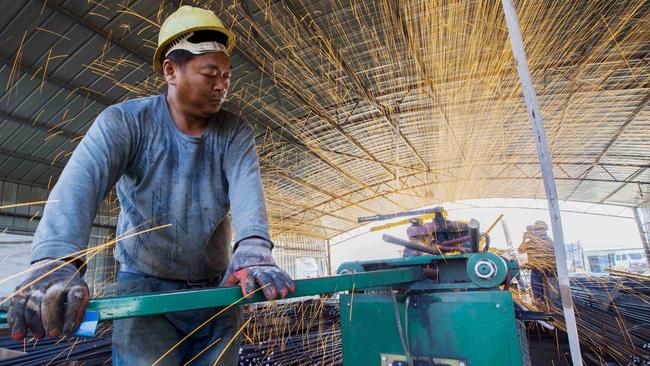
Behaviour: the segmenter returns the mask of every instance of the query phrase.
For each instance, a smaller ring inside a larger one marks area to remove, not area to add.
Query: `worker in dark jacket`
[[[531,273],[530,280],[534,298],[536,302],[545,301],[544,290],[545,286],[551,282],[549,280],[557,277],[556,272],[556,266],[554,246],[551,238],[547,235],[548,225],[543,221],[536,221],[532,226],[528,226],[526,231],[523,236],[523,240],[518,249],[519,253],[526,253],[528,257],[525,267],[529,269]]]
[[[230,85],[232,67],[228,56],[234,45],[234,37],[213,12],[183,5],[162,24],[153,63],[154,70],[162,74],[168,85],[167,94],[127,101],[109,107],[99,115],[72,155],[51,194],[33,241],[31,273],[11,299],[9,319],[13,339],[23,339],[29,331],[37,338],[71,335],[79,326],[89,297],[88,287],[81,276],[90,229],[98,207],[114,184],[121,206],[117,228],[116,259],[120,265],[117,280],[118,295],[138,294],[240,284],[244,295],[250,294],[259,284],[268,300],[283,297],[295,288],[288,274],[276,266],[271,254],[272,247],[255,143],[255,134],[251,125],[239,116],[221,109]],[[240,311],[236,307],[215,318],[219,308],[113,321],[113,365],[151,365],[212,364],[220,357],[220,365],[237,365],[239,342],[235,337],[240,326]],[[235,231],[234,250],[231,236],[229,211]]]

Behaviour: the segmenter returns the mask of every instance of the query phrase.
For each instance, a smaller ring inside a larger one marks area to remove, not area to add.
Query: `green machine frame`
[[[376,261],[343,263],[336,276],[294,281],[297,289],[288,298],[342,292],[340,299],[344,366],[380,365],[385,366],[494,366],[521,365],[521,355],[517,336],[511,292],[498,289],[518,270],[515,264],[493,254],[484,252],[449,256],[432,256]],[[92,335],[98,321],[109,320],[207,308],[238,305],[266,301],[260,292],[244,299],[238,286],[177,292],[95,299],[88,304],[85,322],[80,326]],[[0,313],[0,323],[6,322],[6,313]]]
[[[405,285],[388,286],[382,290],[375,289],[354,291],[340,296],[342,336],[343,340],[343,362],[345,366],[377,365],[388,366],[517,366],[522,364],[522,359],[512,298],[510,291],[499,290],[499,286],[516,273],[517,265],[491,253],[475,253],[451,256],[426,256],[393,260],[345,263],[339,269],[339,273],[360,273],[391,269],[420,267],[423,271],[424,279]]]

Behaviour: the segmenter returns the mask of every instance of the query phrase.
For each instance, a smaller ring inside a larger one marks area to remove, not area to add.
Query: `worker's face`
[[[214,52],[195,56],[182,66],[175,65],[168,60],[163,65],[167,82],[175,88],[177,100],[185,111],[198,117],[207,118],[219,111],[226,97],[230,84],[232,68],[227,55],[221,52]]]

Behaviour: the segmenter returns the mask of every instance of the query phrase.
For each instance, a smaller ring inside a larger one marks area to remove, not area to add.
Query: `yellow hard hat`
[[[533,225],[533,229],[546,231],[547,229],[548,231],[548,226],[545,221],[544,221],[538,220],[540,221],[536,221]]]
[[[225,27],[222,21],[210,10],[184,5],[169,16],[161,26],[158,37],[158,45],[153,57],[153,67],[156,72],[162,72],[162,55],[170,43],[181,36],[194,31],[207,30],[215,31],[224,34],[227,38],[226,48],[229,53],[234,48],[235,38],[233,33]]]

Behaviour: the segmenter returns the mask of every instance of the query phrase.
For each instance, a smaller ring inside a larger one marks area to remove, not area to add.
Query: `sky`
[[[642,246],[636,223],[631,209],[622,207],[575,202],[561,202],[560,206],[563,211],[561,215],[566,243],[581,241],[584,250],[590,250],[610,248],[641,248]],[[482,199],[478,200],[468,200],[438,205],[446,208],[448,212],[448,219],[469,221],[472,217],[481,223],[481,229],[486,230],[499,215],[503,214],[515,248],[519,244],[526,227],[538,220],[543,220],[550,224],[546,201],[527,199]],[[384,233],[406,239],[406,229],[409,224],[369,233],[369,228],[390,222],[388,221],[375,222],[336,237],[331,240],[332,267],[334,271],[344,261],[367,260],[400,257],[402,247],[384,243],[381,238]],[[502,227],[499,223],[490,233],[491,245],[495,247],[506,248],[506,242]]]

